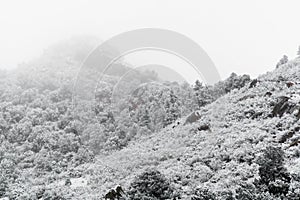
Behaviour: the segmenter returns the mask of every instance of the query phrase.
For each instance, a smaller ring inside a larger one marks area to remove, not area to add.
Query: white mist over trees
[[[72,99],[74,80],[81,61],[94,44],[95,39],[79,38],[52,46],[41,57],[14,70],[1,73],[0,84],[0,196],[16,199],[102,199],[113,186],[121,185],[124,191],[123,198],[135,199],[146,198],[154,200],[175,198],[194,199],[299,199],[299,114],[300,64],[297,59],[283,62],[271,72],[264,74],[253,80],[247,75],[239,75],[232,73],[228,78],[213,85],[205,85],[198,80],[195,84],[162,82],[158,84],[146,84],[148,80],[158,81],[155,73],[139,72],[132,74],[128,80],[124,79],[124,98],[119,101],[112,101],[113,87],[118,80],[118,73],[105,74],[103,81],[96,89],[95,102],[81,100],[74,110]],[[185,117],[196,109],[200,114],[200,119],[194,123],[183,125]],[[118,69],[129,67],[120,61],[117,66]],[[131,93],[127,93],[137,85],[142,85]]]

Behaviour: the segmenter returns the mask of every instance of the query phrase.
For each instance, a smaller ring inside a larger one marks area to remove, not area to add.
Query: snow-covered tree
[[[259,160],[258,162],[260,166],[259,169],[260,181],[258,182],[266,186],[267,186],[268,190],[271,194],[277,195],[281,195],[281,194],[285,195],[288,193],[289,189],[289,184],[291,180],[291,178],[287,170],[284,166],[284,153],[282,149],[271,146],[269,147],[268,147],[264,150],[263,155]]]
[[[178,97],[175,95],[173,90],[171,90],[168,98],[165,103],[165,106],[166,116],[164,120],[164,126],[166,126],[173,123],[174,122],[181,116],[181,112],[180,107],[181,105],[179,104]]]
[[[276,66],[276,68],[280,67],[282,65],[287,63],[288,61],[288,56],[284,55],[279,61]]]

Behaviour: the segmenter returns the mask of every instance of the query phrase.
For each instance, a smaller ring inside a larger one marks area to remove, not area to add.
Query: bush
[[[266,186],[269,192],[270,193],[276,196],[285,195],[288,193],[289,189],[289,184],[291,180],[290,174],[288,173],[286,168],[284,166],[284,153],[281,148],[277,148],[270,146],[272,147],[267,147],[264,151],[263,156],[258,160],[259,168],[259,173],[260,179],[258,182],[259,185]]]
[[[279,199],[272,196],[267,190],[266,192],[258,189],[252,184],[242,184],[236,189],[235,194],[236,192],[235,199],[240,200],[272,200]]]
[[[204,188],[197,188],[194,192],[193,197],[192,195],[191,200],[216,200],[216,195],[208,189]]]
[[[130,188],[128,193],[129,199],[136,200],[156,200],[171,199],[175,197],[174,191],[170,184],[169,180],[166,179],[165,176],[155,169],[147,169],[147,170],[137,177],[136,176],[135,180],[131,183]]]

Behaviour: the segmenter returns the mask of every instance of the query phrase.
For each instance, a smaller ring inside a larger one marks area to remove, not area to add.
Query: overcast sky
[[[148,27],[169,29],[184,34],[198,43],[208,54],[212,58],[222,77],[228,76],[230,72],[247,73],[254,76],[273,69],[276,63],[284,53],[294,59],[300,40],[300,10],[300,0],[250,0],[246,1],[236,0],[202,0],[126,0],[88,1],[72,0],[68,1],[58,0],[42,1],[38,0],[34,1],[30,0],[22,1],[9,0],[0,2],[0,68],[13,68],[19,63],[29,60],[40,54],[44,48],[60,40],[66,39],[76,35],[95,35],[104,40],[123,32],[135,29]]]

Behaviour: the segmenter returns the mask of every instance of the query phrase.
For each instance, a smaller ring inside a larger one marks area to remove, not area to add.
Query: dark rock
[[[198,129],[198,131],[203,131],[210,130],[210,126],[206,124],[202,125],[196,129]]]
[[[293,86],[295,84],[292,82],[286,82],[286,86],[289,88]]]
[[[256,80],[255,78],[250,84],[249,88],[251,88],[256,87],[256,86],[258,82],[257,78]]]
[[[298,112],[296,115],[296,117],[299,121],[300,117],[300,109],[299,107]]]
[[[111,189],[104,197],[105,200],[108,200],[106,199],[111,200],[115,200],[116,198],[116,191],[113,189]]]
[[[268,92],[270,91],[266,92],[264,96],[272,96],[272,92]]]
[[[272,114],[274,117],[277,116],[281,117],[286,111],[288,108],[288,103],[287,103],[289,99],[289,97],[283,96],[279,98],[279,102],[275,105],[273,109]]]
[[[67,178],[65,182],[65,185],[71,185],[71,181],[70,178]]]
[[[297,112],[296,115],[295,115],[298,120],[300,119],[300,107],[299,102],[297,103],[290,101],[289,102],[290,98],[285,96],[281,96],[283,97],[280,97],[278,103],[276,103],[273,109],[272,114],[271,116],[273,117],[277,116],[281,117],[286,113],[293,114],[291,113]]]
[[[115,190],[116,191],[116,195],[119,200],[120,196],[121,198],[124,193],[125,195],[125,193],[121,186],[119,185],[118,185]]]
[[[290,147],[294,146],[298,146],[299,143],[300,145],[300,140],[296,140],[292,142],[289,146]]]
[[[125,193],[121,186],[119,185],[114,189],[110,189],[109,191],[104,197],[105,200],[119,200]]]

